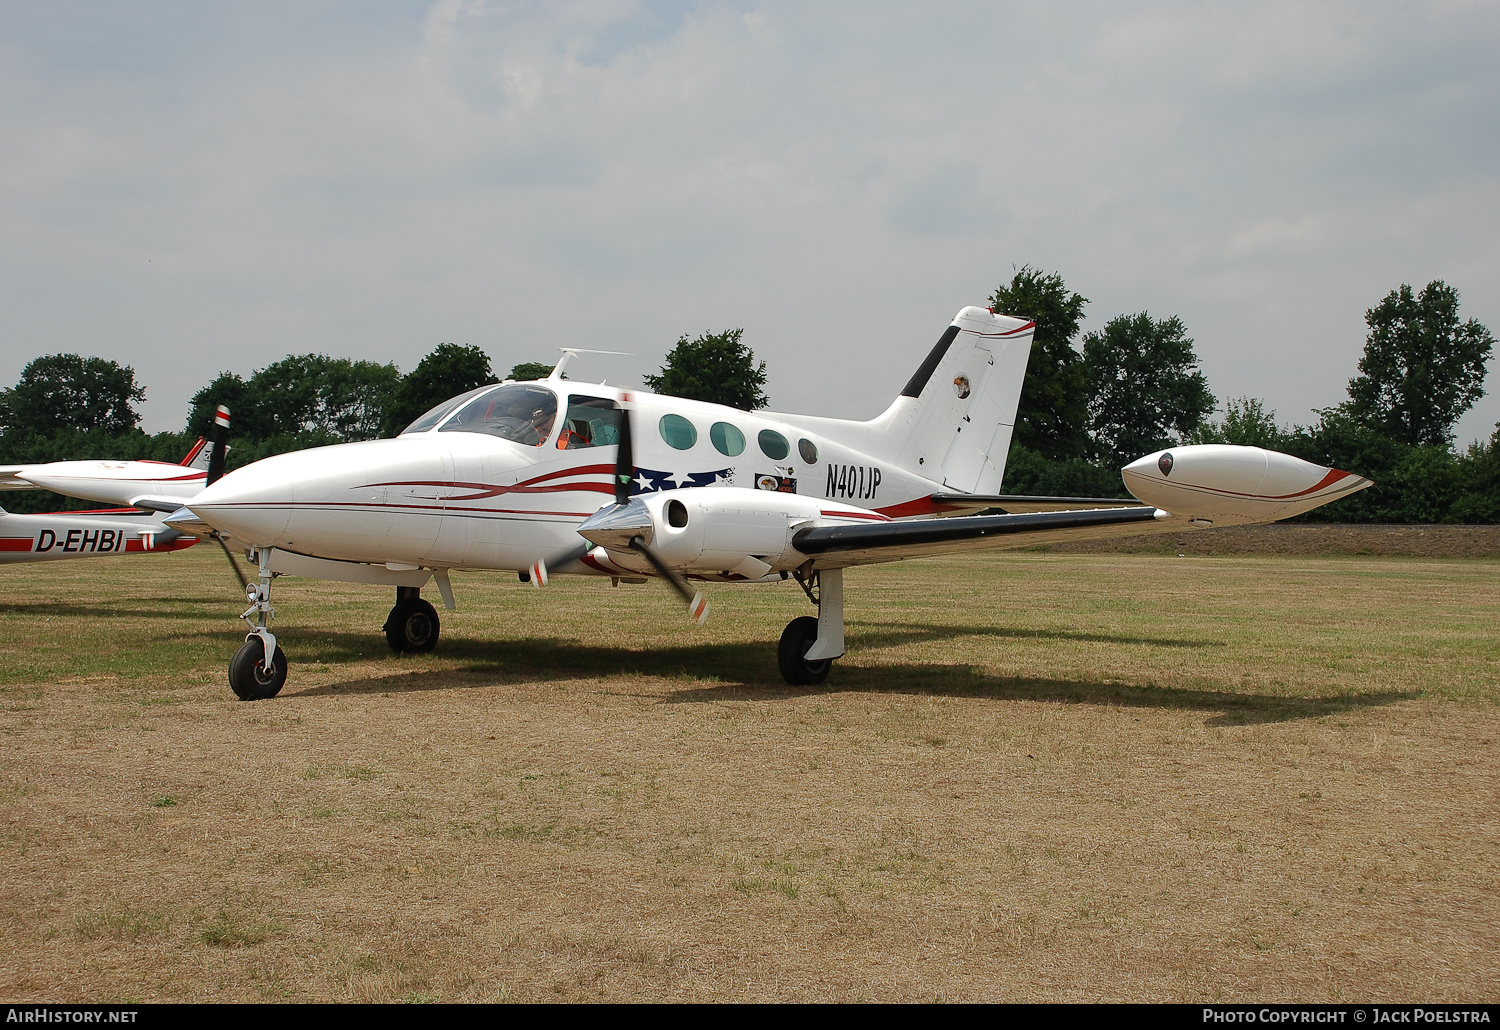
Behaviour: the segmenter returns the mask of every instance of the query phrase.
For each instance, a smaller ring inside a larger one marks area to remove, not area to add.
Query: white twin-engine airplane
[[[759,582],[795,578],[819,612],[790,621],[779,642],[778,665],[789,684],[821,683],[844,650],[844,568],[978,548],[1022,547],[1059,540],[1272,521],[1305,511],[1371,485],[1367,479],[1257,448],[1209,445],[1178,447],[1141,458],[1124,469],[1125,484],[1142,503],[1104,499],[998,496],[1034,330],[1033,323],[969,306],[960,311],[891,406],[870,422],[751,411],[561,379],[570,350],[545,382],[509,382],[472,391],[430,410],[396,438],[324,447],[271,457],[226,475],[166,521],[188,533],[216,531],[249,551],[260,580],[248,586],[250,633],[230,664],[230,685],[242,700],[274,696],[285,682],[287,661],[269,628],[271,579],[281,573],[396,586],[397,599],[383,630],[395,652],[431,650],[438,638],[438,614],[418,593],[430,579],[452,609],[451,569],[511,570],[540,587],[551,574],[579,574],[635,583],[653,575],[668,579],[700,621],[708,605],[684,580]],[[996,506],[1010,514],[975,515]]]

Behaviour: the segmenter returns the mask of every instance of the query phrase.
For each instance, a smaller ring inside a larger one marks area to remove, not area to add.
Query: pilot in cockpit
[[[566,421],[557,441],[557,449],[570,449],[583,448],[591,446],[591,425],[588,421],[581,419],[571,419]]]

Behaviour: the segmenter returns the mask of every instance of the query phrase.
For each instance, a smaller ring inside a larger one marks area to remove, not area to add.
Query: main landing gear
[[[432,651],[438,641],[440,626],[439,618],[434,606],[420,597],[420,589],[416,587],[397,587],[397,599],[383,627],[389,647],[396,653],[416,652],[420,653]]]
[[[229,663],[229,683],[236,696],[243,701],[272,698],[279,693],[287,677],[288,665],[286,657],[267,626],[275,614],[270,602],[270,586],[274,575],[270,568],[271,549],[261,549],[255,555],[259,568],[258,581],[247,585],[246,594],[251,606],[241,615],[252,629]]]
[[[778,648],[778,666],[785,681],[792,686],[815,685],[825,682],[831,670],[833,661],[844,654],[843,584],[842,569],[811,570],[809,561],[808,565],[796,571],[795,576],[809,598],[818,608],[818,617],[803,616],[792,620],[783,631]]]

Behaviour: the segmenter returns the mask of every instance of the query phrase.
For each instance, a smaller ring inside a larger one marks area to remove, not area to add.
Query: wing
[[[1367,478],[1258,448],[1223,445],[1190,445],[1146,455],[1122,470],[1128,488],[1147,502],[1137,506],[1113,499],[1064,499],[997,495],[933,494],[932,499],[963,507],[992,500],[1017,507],[1082,500],[1088,509],[1039,511],[991,516],[962,516],[915,522],[813,526],[794,533],[791,546],[816,560],[817,567],[839,567],[980,548],[1017,548],[1064,541],[1274,522],[1318,507],[1373,485]]]
[[[944,518],[921,521],[811,527],[794,532],[791,545],[799,552],[813,558],[818,568],[843,567],[979,549],[1015,549],[1071,540],[1113,537],[1199,528],[1189,519],[1146,506]]]

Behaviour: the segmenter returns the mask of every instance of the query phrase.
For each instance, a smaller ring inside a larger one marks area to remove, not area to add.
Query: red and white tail
[[[206,470],[211,453],[211,448],[203,437],[199,436],[187,454],[180,462],[181,466],[202,470]]]
[[[180,463],[183,466],[205,471],[209,469],[215,447],[214,443],[200,436]],[[221,438],[227,433],[230,417],[227,407],[219,405],[216,410],[214,422]]]

